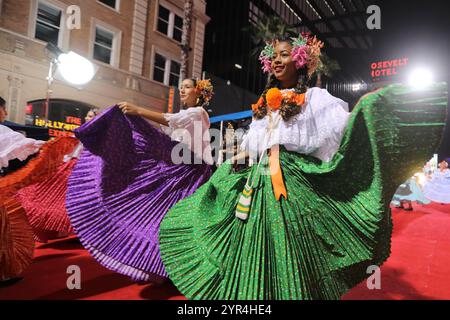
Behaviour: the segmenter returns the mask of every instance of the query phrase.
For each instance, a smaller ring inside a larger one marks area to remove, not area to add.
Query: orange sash
[[[279,158],[279,145],[275,145],[270,149],[269,164],[272,184],[274,192],[275,197],[277,201],[280,201],[282,195],[287,199],[287,192],[283,178]]]

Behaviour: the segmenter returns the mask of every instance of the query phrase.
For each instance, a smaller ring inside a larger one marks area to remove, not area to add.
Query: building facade
[[[97,67],[96,75],[90,83],[82,88],[75,88],[57,78],[51,88],[56,108],[70,108],[80,110],[87,106],[101,109],[122,101],[128,101],[156,111],[167,111],[170,87],[178,86],[180,78],[181,51],[180,46],[183,21],[184,0],[0,0],[0,95],[7,101],[9,116],[9,120],[24,124],[31,107],[45,100],[47,89],[47,77],[49,69],[50,56],[45,48],[48,42],[53,43],[65,52],[73,51],[92,61]],[[195,0],[191,40],[191,50],[188,73],[201,78],[205,27],[210,18],[205,14],[206,6],[205,0]],[[83,117],[84,110],[77,117]],[[52,114],[61,114],[54,110]]]

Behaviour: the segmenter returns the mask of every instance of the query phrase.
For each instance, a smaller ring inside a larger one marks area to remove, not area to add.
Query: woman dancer
[[[82,244],[105,267],[130,277],[136,281],[161,281],[167,276],[160,257],[158,240],[159,224],[167,210],[180,200],[191,194],[210,177],[212,160],[209,142],[209,117],[203,107],[209,102],[212,96],[212,86],[208,80],[185,79],[182,83],[180,93],[183,109],[177,114],[158,113],[124,102],[107,110],[88,124],[84,125],[76,131],[76,135],[83,144],[85,148],[69,180],[67,196],[67,210],[73,226]],[[182,143],[172,140],[171,137],[152,126],[147,120],[169,126],[173,138],[182,139]],[[196,132],[200,132],[200,140],[194,139]],[[172,151],[181,147],[182,155]],[[180,161],[181,157],[189,161]]]
[[[450,171],[449,167],[448,162],[445,160],[439,163],[439,169],[435,170],[431,176],[431,180],[425,184],[424,189],[424,194],[426,198],[432,201],[437,203],[446,204],[450,203]]]
[[[431,202],[423,195],[422,187],[419,180],[420,178],[420,174],[416,174],[404,183],[400,185],[395,194],[391,203],[393,205],[398,208],[408,211],[412,211],[413,209],[412,202],[414,201],[421,204],[428,204]],[[422,176],[425,177],[425,175]]]
[[[407,87],[391,86],[367,95],[361,99],[350,115],[341,101],[322,89],[305,87],[307,80],[317,66],[322,45],[315,37],[303,35],[293,41],[282,39],[268,45],[260,56],[264,69],[273,73],[266,89],[257,104],[253,106],[254,120],[242,147],[260,160],[241,172],[234,172],[232,163],[227,162],[216,171],[211,179],[190,196],[176,204],[168,213],[161,224],[160,235],[161,255],[170,279],[188,299],[337,299],[350,288],[368,276],[366,272],[368,266],[381,264],[388,257],[390,250],[391,220],[389,205],[397,186],[411,176],[418,166],[426,161],[438,145],[445,124],[446,110],[446,85],[436,85],[414,93]],[[432,125],[426,125],[414,108],[427,108],[426,117],[434,120]],[[413,155],[403,163],[403,151]]]

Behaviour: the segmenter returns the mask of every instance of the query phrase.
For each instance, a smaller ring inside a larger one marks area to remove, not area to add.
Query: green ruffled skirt
[[[392,226],[389,204],[398,186],[423,166],[440,144],[446,120],[447,100],[447,84],[438,84],[417,93],[408,87],[393,85],[369,94],[362,98],[353,111],[339,150],[331,162],[325,163],[314,158],[281,149],[280,162],[289,198],[277,202],[274,196],[270,176],[256,173],[256,166],[236,173],[228,162],[222,165],[210,179],[191,196],[181,201],[170,210],[161,224],[160,235],[161,255],[170,278],[180,291],[189,299],[339,299],[343,294],[368,276],[367,266],[380,265],[389,257]],[[248,221],[244,222],[235,217],[236,206],[250,172],[258,177]]]

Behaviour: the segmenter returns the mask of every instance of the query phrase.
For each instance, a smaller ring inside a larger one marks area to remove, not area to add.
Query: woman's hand
[[[242,152],[234,156],[230,159],[231,163],[235,166],[241,165],[245,165],[249,157],[249,153],[245,151]]]
[[[165,126],[168,126],[168,122],[165,118],[163,113],[157,112],[141,107],[135,105],[128,102],[121,102],[116,105],[120,108],[120,110],[126,115],[139,116],[154,122],[156,122]]]
[[[240,171],[241,170],[247,166],[248,162],[249,153],[245,151],[234,156],[230,159],[232,166],[233,170],[236,172]]]
[[[141,108],[133,104],[126,102],[122,102],[118,103],[118,106],[125,115],[131,115],[140,116],[141,114]]]

